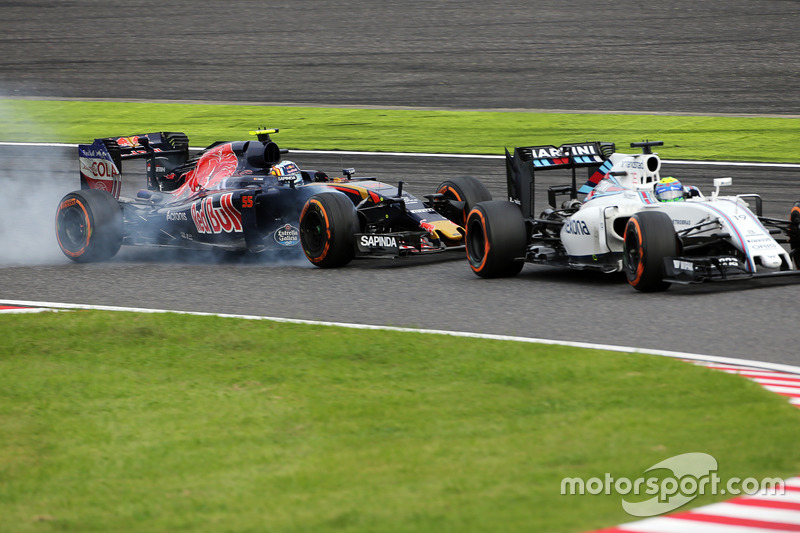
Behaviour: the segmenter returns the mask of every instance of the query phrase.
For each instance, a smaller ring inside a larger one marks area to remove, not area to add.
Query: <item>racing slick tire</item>
[[[671,219],[667,214],[659,211],[643,211],[634,214],[626,224],[624,237],[623,258],[624,268],[628,282],[633,288],[642,292],[655,292],[667,290],[672,284],[663,279],[665,274],[663,260],[666,257],[679,255],[679,242]]]
[[[469,213],[466,224],[466,247],[469,264],[474,273],[483,278],[509,277],[517,275],[524,266],[528,236],[524,219],[518,206],[510,202],[497,200],[478,203]]]
[[[123,217],[121,208],[117,200],[105,190],[87,189],[72,192],[63,197],[56,212],[56,234],[59,247],[68,258],[76,262],[90,262],[108,260],[119,251],[123,238]]]
[[[451,218],[453,222],[463,227],[465,226],[467,215],[475,205],[481,202],[492,200],[491,194],[481,181],[471,176],[459,176],[443,182],[437,188],[437,194],[443,194],[444,198],[448,200],[452,200],[465,203],[464,208]]]
[[[334,268],[346,265],[355,257],[355,232],[358,227],[356,210],[353,204],[344,194],[329,192],[312,195],[303,206],[299,221],[301,242],[304,253],[311,263],[322,268]]]
[[[790,226],[789,235],[790,253],[796,269],[800,269],[800,201],[795,202],[790,213]]]

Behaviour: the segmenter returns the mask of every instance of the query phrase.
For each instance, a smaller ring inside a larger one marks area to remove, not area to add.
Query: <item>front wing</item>
[[[448,250],[464,249],[464,245],[456,246],[448,246],[438,240],[430,239],[428,233],[414,232],[394,232],[390,233],[355,233],[356,257],[397,257],[444,252]]]
[[[730,281],[760,278],[800,275],[800,270],[789,270],[753,272],[747,270],[743,264],[734,256],[712,256],[703,258],[689,257],[672,257],[664,258],[664,281],[679,284],[691,284],[712,281]]]

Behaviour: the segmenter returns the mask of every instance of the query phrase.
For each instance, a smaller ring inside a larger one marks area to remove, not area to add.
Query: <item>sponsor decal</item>
[[[692,221],[685,219],[672,219],[674,225],[682,225],[687,226],[692,225]]]
[[[567,220],[564,225],[564,229],[567,234],[580,235],[590,236],[591,234],[585,221],[577,220]]]
[[[435,225],[424,220],[420,222],[420,226],[421,228],[429,233],[434,234],[435,230]]]
[[[185,212],[169,212],[166,216],[166,220],[169,221],[187,221],[187,216]]]
[[[238,160],[229,143],[211,149],[201,157],[194,169],[182,175],[185,179],[184,183],[174,194],[174,198],[182,198],[189,195],[193,192],[203,189],[208,190],[218,189],[225,178],[230,177],[236,171]]]
[[[644,166],[643,162],[635,160],[623,160],[620,164],[620,168],[628,168],[639,169],[644,170]]]
[[[121,137],[116,140],[117,144],[122,148],[132,148],[139,145],[139,136],[130,136],[126,137]]]
[[[74,198],[71,198],[61,203],[60,208],[60,209],[64,209],[71,206],[75,205],[78,201]]]
[[[565,157],[568,155],[576,156],[589,155],[596,155],[594,145],[577,145],[579,146],[557,147],[552,146],[542,147],[536,147],[531,149],[533,159],[539,159],[558,158]]]
[[[83,173],[87,175],[90,173],[94,179],[113,179],[120,174],[119,173],[115,165],[109,160],[97,158],[98,159],[81,158],[80,162]]]
[[[297,245],[300,241],[300,235],[299,228],[293,226],[289,224],[287,224],[277,229],[274,233],[274,238],[277,243],[284,246],[292,246]]]
[[[232,199],[233,193],[227,193],[220,196],[220,204],[217,208],[213,204],[213,198],[207,197],[193,203],[191,207],[191,215],[196,227],[198,233],[213,234],[237,232],[242,232],[241,213],[233,206]]]
[[[694,263],[690,262],[678,260],[673,260],[673,265],[676,270],[691,272],[694,270]]]
[[[365,247],[397,247],[397,243],[396,238],[391,236],[369,235],[362,235],[360,239],[360,244]]]
[[[107,151],[96,149],[80,149],[80,155],[87,158],[96,159],[106,159],[110,156]]]

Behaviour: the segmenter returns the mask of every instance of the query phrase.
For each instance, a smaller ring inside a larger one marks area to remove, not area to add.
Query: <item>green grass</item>
[[[283,148],[308,149],[493,154],[501,155],[505,147],[599,140],[616,142],[620,151],[630,150],[629,143],[648,139],[666,142],[659,152],[664,159],[800,162],[800,119],[786,118],[581,114],[358,109],[262,106],[17,100],[0,98],[0,141],[59,142],[88,142],[98,137],[144,133],[152,131],[184,131],[194,146],[205,146],[214,141],[248,139],[248,131],[260,126],[278,127],[282,132],[275,138]]]
[[[640,477],[648,467],[675,454],[706,452],[717,458],[722,479],[800,474],[800,452],[796,445],[800,412],[781,398],[742,378],[659,357],[554,346],[205,317],[81,311],[0,317],[0,531],[268,531],[273,532],[582,531],[632,520],[621,509],[621,496],[561,496],[560,483],[563,477]],[[693,504],[726,498],[705,496]]]

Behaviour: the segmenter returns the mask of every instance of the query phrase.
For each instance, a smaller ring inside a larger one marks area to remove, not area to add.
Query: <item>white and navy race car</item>
[[[469,213],[466,226],[467,255],[472,270],[480,277],[513,276],[520,272],[526,262],[596,270],[608,273],[624,271],[631,286],[640,291],[661,291],[676,283],[690,283],[800,274],[800,202],[795,203],[787,220],[763,217],[759,195],[720,196],[720,188],[731,184],[731,178],[714,179],[715,190],[705,197],[696,187],[684,187],[676,179],[660,177],[661,161],[651,147],[663,145],[661,141],[631,143],[631,147],[643,149],[641,154],[616,153],[614,143],[593,142],[548,146],[517,147],[512,155],[506,150],[508,201],[497,200],[478,203]],[[548,208],[538,214],[534,212],[535,174],[550,169],[572,169],[571,184],[548,187]],[[577,168],[588,168],[588,180],[578,189]]]

